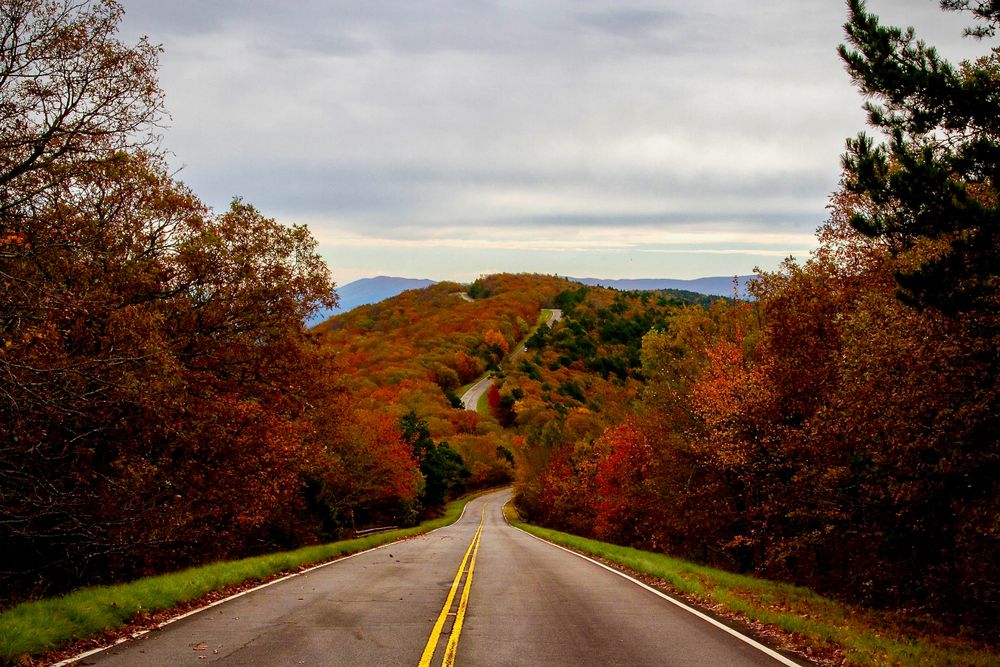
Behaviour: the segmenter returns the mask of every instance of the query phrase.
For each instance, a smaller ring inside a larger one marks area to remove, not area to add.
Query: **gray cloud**
[[[308,219],[321,239],[358,235],[431,239],[517,228],[544,241],[571,230],[584,241],[599,244],[619,228],[648,233],[657,228],[702,229],[714,239],[732,233],[734,248],[750,233],[810,231],[823,216],[828,195],[836,187],[844,141],[865,126],[860,97],[851,86],[834,50],[843,37],[844,4],[835,0],[783,0],[761,4],[735,0],[491,0],[298,1],[278,4],[269,0],[124,0],[127,15],[121,32],[128,40],[144,33],[165,47],[160,74],[174,122],[164,138],[185,181],[214,207],[239,194],[272,214]],[[934,0],[870,0],[869,8],[896,23],[910,23],[953,60],[985,51],[985,46],[961,40],[962,17],[940,13]]]
[[[622,9],[613,8],[579,14],[577,18],[579,22],[586,26],[598,29],[625,38],[645,37],[649,36],[665,25],[675,25],[681,23],[686,23],[684,15],[676,11],[668,11],[630,8]]]

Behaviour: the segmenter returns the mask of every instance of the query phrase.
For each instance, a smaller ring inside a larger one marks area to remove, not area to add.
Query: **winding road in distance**
[[[78,664],[143,666],[220,664],[232,666],[427,665],[673,665],[708,666],[796,664],[721,629],[642,586],[584,558],[533,537],[504,523],[502,508],[511,491],[499,491],[472,500],[457,523],[416,538],[388,545],[325,565],[204,610],[139,638],[84,659]]]
[[[460,398],[465,410],[477,411],[479,399],[487,392],[492,385],[492,373],[487,373],[466,391]],[[550,314],[550,318],[544,324],[551,327],[562,318],[562,310],[558,309],[547,309]],[[526,351],[527,347],[520,347],[509,355],[510,360],[515,358]]]

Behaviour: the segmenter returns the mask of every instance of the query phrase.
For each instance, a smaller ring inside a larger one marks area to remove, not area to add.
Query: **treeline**
[[[719,301],[707,308],[685,308],[642,340],[641,371],[646,381],[635,414],[594,437],[543,437],[553,430],[528,432],[518,498],[523,512],[533,520],[603,539],[664,551],[724,567],[785,579],[849,600],[992,632],[999,620],[1000,475],[998,357],[998,200],[1000,59],[997,52],[955,70],[902,31],[884,27],[854,1],[844,55],[850,73],[869,98],[870,122],[890,139],[880,147],[863,135],[848,145],[842,188],[831,200],[831,219],[819,230],[820,247],[804,265],[790,260],[777,272],[761,274],[753,287],[755,303]],[[973,31],[989,38],[1000,23],[1000,12],[984,4],[972,10],[983,21]]]
[[[335,302],[328,272],[306,228],[282,226],[238,199],[226,212],[213,212],[167,172],[154,132],[164,113],[156,75],[157,49],[143,41],[129,47],[115,38],[122,8],[113,2],[27,1],[3,4],[0,32],[0,504],[0,605],[89,583],[112,581],[200,562],[335,537],[367,521],[414,519],[426,488],[421,459],[430,448],[396,417],[365,409],[341,381],[333,359],[302,327],[303,318]]]

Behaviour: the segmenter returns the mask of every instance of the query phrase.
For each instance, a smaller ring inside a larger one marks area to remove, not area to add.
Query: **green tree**
[[[993,327],[997,312],[1000,257],[1000,216],[997,187],[1000,167],[1000,51],[996,47],[980,59],[954,67],[914,35],[914,30],[881,25],[877,17],[867,12],[863,0],[849,0],[850,18],[845,26],[848,42],[839,51],[854,82],[868,100],[865,105],[870,125],[887,139],[879,144],[863,133],[849,142],[843,161],[847,189],[863,197],[868,205],[855,210],[851,224],[863,234],[885,241],[894,253],[908,256],[909,261],[897,274],[900,298],[914,307],[933,306],[947,313],[978,312],[990,314]],[[977,24],[965,32],[980,39],[993,37],[1000,20],[1000,7],[992,0],[941,0],[942,9],[971,12]]]
[[[461,491],[464,487],[464,481],[470,474],[460,454],[445,442],[435,443],[430,434],[427,421],[419,417],[413,410],[400,417],[398,425],[403,435],[403,439],[412,446],[414,457],[418,460],[421,473],[424,475],[424,488],[420,500],[427,508],[443,505],[450,495]]]

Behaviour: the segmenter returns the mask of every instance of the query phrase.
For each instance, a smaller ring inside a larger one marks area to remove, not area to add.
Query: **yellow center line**
[[[438,643],[442,631],[452,606],[459,585],[468,562],[469,568],[452,631],[446,649],[442,665],[453,665],[459,637],[469,596],[476,557],[485,518],[486,507],[484,506],[478,528],[463,558],[457,573],[454,579],[443,607],[432,630],[431,634],[426,644],[418,667],[429,667]]]
[[[456,615],[453,627],[451,632],[442,663],[442,667],[452,667],[455,662],[458,642],[462,627],[470,593],[475,564],[481,537],[481,526],[480,530],[474,539],[474,546],[465,585]]]

